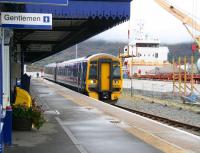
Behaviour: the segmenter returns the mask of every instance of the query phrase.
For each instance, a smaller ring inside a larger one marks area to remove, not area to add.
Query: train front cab
[[[121,64],[119,60],[114,60],[110,58],[101,58],[97,60],[91,60],[88,64],[89,69],[87,77],[88,78],[86,83],[88,91],[88,95],[93,98],[102,100],[107,101],[117,101],[121,93],[122,85],[122,78],[121,73],[122,75],[121,68]]]

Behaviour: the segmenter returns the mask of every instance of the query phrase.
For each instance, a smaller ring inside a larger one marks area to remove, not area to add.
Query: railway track
[[[165,123],[174,127],[181,128],[187,130],[188,130],[193,133],[197,135],[200,135],[200,127],[198,126],[193,125],[184,123],[177,121],[162,117],[155,115],[140,111],[136,110],[121,106],[115,104],[114,106],[128,111],[142,116],[155,120],[160,122]]]

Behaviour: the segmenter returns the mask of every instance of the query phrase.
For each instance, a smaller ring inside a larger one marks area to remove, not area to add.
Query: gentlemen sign
[[[33,4],[42,5],[40,4],[49,5],[59,5],[63,6],[64,4],[64,6],[68,5],[68,0],[0,0],[0,3],[8,3],[23,4]]]
[[[48,14],[34,13],[23,13],[5,12],[1,12],[1,21],[2,27],[13,28],[30,29],[52,29],[52,14]]]

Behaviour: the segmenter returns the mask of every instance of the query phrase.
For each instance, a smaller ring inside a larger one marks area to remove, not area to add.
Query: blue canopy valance
[[[121,19],[124,18],[128,19],[130,16],[130,0],[93,0],[95,1],[87,0],[78,1],[76,0],[69,0],[68,5],[69,6],[58,6],[38,5],[26,5],[23,7],[21,7],[19,11],[25,12],[40,13],[52,13],[54,18],[74,18],[78,19],[97,18],[106,18],[106,19],[110,18],[114,19],[117,18]]]

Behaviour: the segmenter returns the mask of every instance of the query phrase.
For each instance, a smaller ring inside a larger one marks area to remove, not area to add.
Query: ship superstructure
[[[151,73],[154,69],[168,65],[168,55],[169,51],[168,47],[162,46],[160,46],[160,42],[158,38],[152,37],[148,37],[150,36],[146,35],[143,37],[135,38],[133,42],[129,43],[129,45],[125,46],[124,49],[124,55],[129,58],[125,58],[124,63],[124,68],[126,72],[129,76],[138,75],[143,75]]]

